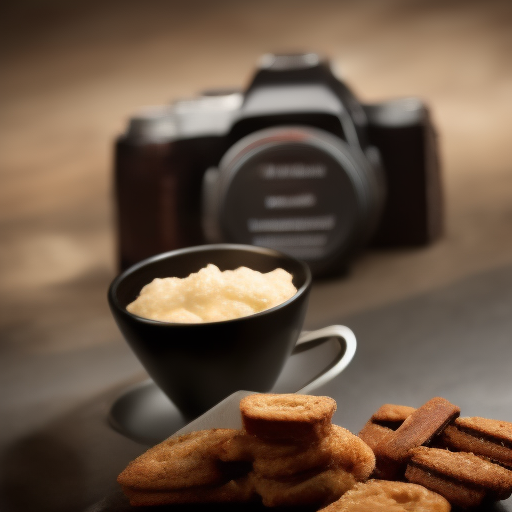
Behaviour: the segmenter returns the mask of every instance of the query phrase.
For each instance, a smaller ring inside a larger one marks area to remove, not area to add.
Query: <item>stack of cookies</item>
[[[240,434],[224,444],[220,460],[227,461],[244,460],[250,462],[252,467],[249,477],[255,491],[261,498],[264,506],[315,505],[324,505],[337,499],[359,481],[365,481],[373,471],[375,464],[374,454],[367,444],[347,430],[330,423],[337,404],[332,398],[290,394],[280,395],[249,395],[240,402],[240,407],[244,429]]]
[[[243,502],[260,499],[266,507],[300,505],[323,506],[336,500],[357,483],[367,479],[375,468],[375,457],[370,447],[358,437],[348,431],[330,423],[337,406],[332,398],[290,394],[255,394],[245,398],[239,403],[244,428],[240,430],[224,429],[204,430],[169,439],[152,448],[132,462],[119,476],[118,480],[132,505],[153,505],[178,503]]]
[[[437,397],[430,400],[418,409],[397,405],[385,404],[376,411],[358,435],[373,449],[376,456],[376,467],[373,477],[387,480],[406,480],[423,486],[442,495],[452,504],[465,508],[477,506],[485,500],[495,501],[508,498],[512,493],[512,423],[482,418],[459,418],[460,409],[442,398]]]

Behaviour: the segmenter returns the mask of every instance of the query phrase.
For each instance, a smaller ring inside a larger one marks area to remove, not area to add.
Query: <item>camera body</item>
[[[123,269],[149,256],[182,247],[219,242],[241,243],[275,248],[306,261],[316,277],[344,272],[356,254],[369,244],[384,246],[415,246],[429,244],[441,235],[443,222],[441,181],[435,133],[426,105],[416,98],[405,98],[369,105],[361,104],[344,83],[335,76],[329,63],[313,53],[293,55],[266,55],[246,91],[212,91],[193,99],[144,110],[131,119],[127,132],[117,139],[115,153],[115,187],[118,229],[119,267]]]

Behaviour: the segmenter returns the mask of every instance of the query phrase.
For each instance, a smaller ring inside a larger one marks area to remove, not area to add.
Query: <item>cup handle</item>
[[[305,345],[315,342],[323,338],[336,338],[340,344],[341,349],[345,348],[334,362],[319,375],[315,377],[303,387],[296,392],[299,394],[308,394],[329,382],[346,368],[353,358],[356,350],[357,344],[355,335],[348,327],[340,325],[332,325],[313,331],[302,333],[299,338],[294,349],[294,353],[299,346],[302,350]]]

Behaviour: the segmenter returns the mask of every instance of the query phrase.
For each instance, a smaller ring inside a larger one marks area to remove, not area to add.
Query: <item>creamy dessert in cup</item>
[[[156,278],[143,287],[138,297],[126,307],[129,312],[144,318],[175,323],[199,323],[229,320],[254,314],[281,304],[292,297],[298,291],[292,282],[293,275],[281,268],[264,273],[245,267],[222,271],[214,263],[208,265],[184,278],[174,277]]]

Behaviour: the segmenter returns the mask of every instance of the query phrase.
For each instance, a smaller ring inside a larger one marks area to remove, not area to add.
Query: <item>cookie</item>
[[[361,439],[363,439],[373,450],[383,438],[392,431],[397,430],[402,424],[416,409],[412,407],[392,404],[384,404],[375,412],[358,434]]]
[[[244,428],[247,433],[265,440],[274,441],[312,442],[321,438],[328,434],[331,427],[331,420],[336,408],[336,403],[331,397],[291,394],[254,394],[243,398],[240,403],[240,409]]]
[[[441,446],[446,447],[453,451],[457,451],[470,452],[487,458],[512,470],[512,423],[478,417],[462,417],[456,419],[453,424],[447,427],[440,435],[436,443]]]
[[[391,430],[373,447],[376,458],[376,469],[375,474],[379,479],[397,480],[401,478],[411,450],[428,442],[440,432],[460,414],[460,409],[442,397],[434,397],[409,415],[395,432]]]
[[[512,472],[473,454],[464,452],[453,452],[443,449],[423,447],[419,447],[412,450],[410,459],[405,474],[407,480],[421,485],[440,494],[453,504],[464,508],[477,506],[486,498],[493,500],[502,500],[508,498],[512,492]]]
[[[172,504],[183,504],[232,503],[246,503],[251,501],[257,499],[252,483],[247,476],[236,480],[232,480],[221,485],[213,486],[202,486],[182,488],[183,489],[152,491],[139,489],[127,488],[123,488],[125,495],[129,498],[131,506],[154,506]]]
[[[213,429],[193,432],[179,437],[171,438],[151,448],[130,463],[117,479],[123,488],[137,489],[147,491],[166,491],[199,486],[223,484],[230,479],[226,466],[219,464],[219,453],[223,444],[237,434],[237,430],[231,429]]]
[[[268,507],[285,506],[323,506],[337,499],[356,484],[356,480],[352,474],[342,468],[335,467],[314,473],[307,472],[298,474],[291,478],[281,479],[272,479],[266,478],[254,472],[249,475],[255,490],[261,497],[263,505]]]
[[[375,457],[370,447],[362,440],[347,430],[333,424],[328,435],[316,442],[308,445],[270,442],[245,434],[234,436],[223,445],[220,455],[221,460],[226,461],[244,460],[252,462],[253,471],[266,478],[280,478],[290,476],[301,472],[329,466],[341,467],[352,473],[357,481],[366,480],[372,472],[375,466]]]
[[[372,479],[364,483],[359,483],[349,490],[338,500],[324,508],[320,512],[447,512],[451,510],[450,503],[446,499],[422,486],[416,484]]]

